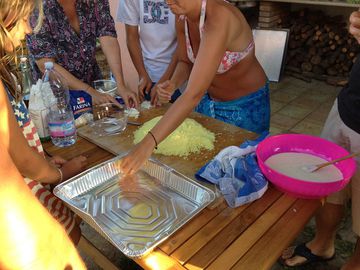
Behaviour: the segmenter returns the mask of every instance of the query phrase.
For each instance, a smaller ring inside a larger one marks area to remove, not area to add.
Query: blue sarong
[[[270,103],[268,82],[264,86],[254,93],[248,95],[235,100],[224,102],[219,102],[212,100],[208,94],[205,94],[195,110],[195,111],[225,122],[232,124],[245,129],[259,134],[269,131],[270,119]]]

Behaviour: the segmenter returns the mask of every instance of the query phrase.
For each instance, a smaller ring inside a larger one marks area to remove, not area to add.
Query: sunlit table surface
[[[285,248],[291,244],[320,206],[320,200],[307,200],[294,198],[279,191],[271,185],[263,197],[252,203],[236,208],[231,208],[220,198],[201,212],[157,247],[150,253],[144,257],[134,260],[145,269],[209,269],[219,270],[232,269],[269,269],[277,260]],[[212,155],[203,155],[203,160],[194,166],[194,161],[200,157],[187,160],[177,160],[173,157],[168,159],[160,155],[153,155],[164,163],[169,159],[170,166],[174,166],[178,163],[180,167],[175,169],[186,175],[193,178],[194,173],[216,153],[223,148],[234,143],[238,145],[244,140],[254,138],[254,134],[245,132],[239,128],[211,119],[203,120],[207,127],[217,126],[218,129],[230,131],[221,133],[221,144]],[[86,135],[86,128],[79,134],[85,134],[88,140],[80,137],[72,147],[60,148],[53,146],[51,142],[44,143],[44,148],[50,155],[60,155],[68,159],[81,154],[88,157],[88,168],[114,157],[115,151],[108,152],[109,146],[102,141],[98,142]],[[144,121],[159,113],[164,112],[154,110],[154,114],[150,113],[139,121]],[[127,133],[119,135],[127,138],[137,127],[129,127]],[[130,150],[130,143],[125,150]],[[194,118],[200,117],[194,114]]]

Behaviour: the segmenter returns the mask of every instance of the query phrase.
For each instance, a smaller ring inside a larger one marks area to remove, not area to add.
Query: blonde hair
[[[15,74],[15,75],[20,83],[21,79],[17,75],[17,52],[12,40],[10,33],[11,29],[17,27],[21,20],[29,18],[30,15],[35,8],[37,8],[39,12],[38,20],[34,32],[38,31],[40,29],[43,17],[42,0],[0,0],[0,78],[1,80],[13,96],[18,99],[19,95],[17,88],[17,84],[16,80],[12,77],[11,73]],[[13,51],[10,53],[5,50],[5,44],[9,44],[13,47]],[[9,16],[13,16],[12,22],[6,27],[5,22]]]

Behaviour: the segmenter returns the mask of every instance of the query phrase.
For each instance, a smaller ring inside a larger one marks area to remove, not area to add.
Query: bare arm
[[[112,72],[116,80],[117,84],[118,92],[124,100],[127,107],[138,106],[138,101],[135,93],[128,89],[125,85],[122,68],[121,57],[120,47],[118,42],[115,37],[107,36],[102,36],[98,39],[100,40],[101,47],[103,51]]]
[[[171,61],[168,66],[166,70],[162,76],[153,88],[153,89],[151,92],[151,103],[156,105],[156,103],[157,105],[159,100],[158,93],[162,90],[159,90],[159,86],[163,84],[161,83],[168,81],[172,76],[173,75],[178,63],[178,59],[177,52],[175,51],[172,57]],[[168,100],[172,99],[171,98],[172,93],[167,93],[169,96]],[[175,87],[174,90],[176,89]]]
[[[176,55],[177,55],[177,64],[171,78],[171,80],[174,85],[175,89],[180,87],[190,76],[190,73],[192,69],[193,65],[189,60],[187,56],[187,52],[185,36],[184,27],[184,22],[181,20],[177,19],[176,23],[177,39],[177,43],[178,43]]]
[[[12,161],[7,151],[4,141],[0,141],[0,150],[1,154],[0,165],[0,221],[0,239],[1,243],[0,248],[0,269],[86,269],[73,244],[62,227],[49,213],[31,193]]]
[[[20,129],[14,115],[3,86],[0,82],[0,122],[2,123],[0,131],[0,137],[7,148],[11,158],[22,175],[43,183],[48,183],[57,184],[61,177],[59,170],[54,165],[50,163],[29,146]],[[60,169],[62,172],[63,180],[67,179],[75,175],[84,169],[87,161],[85,157],[79,156],[61,165]]]
[[[139,76],[139,80],[138,93],[142,101],[144,98],[144,91],[147,92],[151,89],[152,83],[151,79],[148,74],[145,67],[143,59],[142,50],[140,43],[140,39],[138,31],[138,26],[134,26],[126,24],[125,28],[126,30],[126,35],[127,47],[129,51],[132,61],[137,71]]]
[[[140,43],[140,39],[138,31],[138,26],[134,26],[126,24],[126,37],[127,47],[134,65],[139,75],[139,77],[143,77],[148,76],[143,60],[142,49]]]
[[[51,58],[42,58],[36,60],[36,64],[42,73],[46,72],[44,67],[46,62],[50,62],[49,61],[54,63],[54,69],[62,75],[62,76],[66,81],[70,89],[79,90],[83,90],[88,89],[89,85],[77,78],[64,68],[60,65],[55,62],[55,59]]]
[[[164,139],[182,123],[198,103],[210,85],[225,51],[228,40],[228,33],[223,30],[228,28],[223,25],[214,23],[206,25],[207,29],[202,38],[198,54],[189,79],[186,90],[178,100],[172,105],[159,122],[152,130],[152,132],[158,144]],[[121,166],[124,173],[132,173],[138,170],[149,157],[155,146],[155,142],[151,135],[147,135],[135,148],[128,156],[123,159]]]
[[[184,84],[187,79],[189,78],[190,74],[193,64],[188,60],[187,56],[184,28],[184,22],[177,20],[176,24],[177,38],[177,42],[178,44],[176,54],[176,65],[170,80],[164,82],[159,84],[157,88],[157,98],[159,99],[160,103],[164,103],[169,102],[174,91]]]
[[[43,74],[45,70],[44,66],[45,62],[46,62],[50,61],[54,63],[54,68],[66,81],[70,89],[77,90],[83,90],[85,91],[92,96],[94,105],[95,104],[99,104],[109,102],[117,103],[117,102],[114,98],[107,94],[101,93],[97,91],[91,86],[77,78],[64,68],[60,65],[55,62],[55,59],[51,58],[43,58],[35,60],[37,61],[35,62]]]
[[[175,90],[182,86],[189,77],[191,69],[191,64],[187,63],[183,61],[178,61],[176,68],[173,75],[170,80],[167,80],[163,82],[156,85],[156,89],[157,95],[156,99],[161,103],[166,103],[170,101],[171,97]],[[152,102],[156,104],[158,102]]]
[[[6,146],[7,145],[10,156],[21,174],[32,179],[47,183],[57,183],[60,179],[60,173],[55,167],[50,165],[44,158],[30,147],[24,137],[17,123],[10,104],[6,95],[5,90],[1,84],[0,94],[1,106],[2,110],[1,115],[1,121],[3,129],[1,132],[1,136],[4,140]]]
[[[178,63],[178,59],[177,52],[175,51],[168,66],[166,70],[159,80],[158,83],[164,82],[165,81],[171,79],[171,78],[174,73]]]

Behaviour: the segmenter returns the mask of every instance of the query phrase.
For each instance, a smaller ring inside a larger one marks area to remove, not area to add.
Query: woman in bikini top
[[[167,2],[173,13],[177,14],[179,18],[177,22],[179,66],[181,66],[186,70],[191,70],[185,75],[175,73],[171,81],[184,80],[188,78],[191,71],[194,76],[202,76],[213,68],[216,61],[217,71],[211,75],[210,86],[206,89],[209,94],[214,100],[223,101],[233,100],[255,92],[266,83],[266,76],[263,70],[255,56],[255,48],[251,30],[244,17],[237,8],[223,0],[197,0],[193,1],[183,0],[168,0]],[[200,57],[199,61],[198,69],[195,63],[197,57]],[[165,92],[165,101],[167,97]]]
[[[122,160],[121,167],[124,173],[135,173],[150,156],[156,146],[178,127],[189,114],[202,103],[204,96],[210,97],[210,102],[225,103],[247,99],[247,104],[232,106],[232,110],[241,107],[247,109],[249,105],[257,103],[255,110],[250,109],[248,113],[256,113],[250,117],[253,119],[269,118],[269,106],[267,82],[266,76],[255,55],[252,32],[243,15],[236,7],[222,0],[166,0],[167,5],[177,17],[176,25],[178,42],[177,54],[178,58],[177,66],[171,79],[161,84],[157,91],[159,100],[165,103],[169,100],[173,92],[187,80],[187,86],[184,92],[168,110],[159,122],[143,140],[135,146],[128,156]],[[263,96],[261,102],[254,102],[247,97],[260,92]],[[261,114],[260,107],[267,107],[264,118]],[[218,104],[211,103],[209,107],[212,111]],[[221,113],[227,114],[226,107]],[[244,117],[239,114],[239,118]]]
[[[218,68],[217,74],[221,74],[227,72],[231,68],[238,63],[243,59],[253,50],[255,45],[252,38],[248,45],[243,51],[235,52],[230,51],[226,50]],[[185,16],[181,18],[185,20],[185,33],[187,53],[188,59],[193,63],[195,62],[195,58],[191,44],[189,35],[188,24]],[[201,9],[199,25],[200,41],[204,31],[204,26],[206,11],[206,6],[207,2],[206,0],[202,0],[202,4]]]

